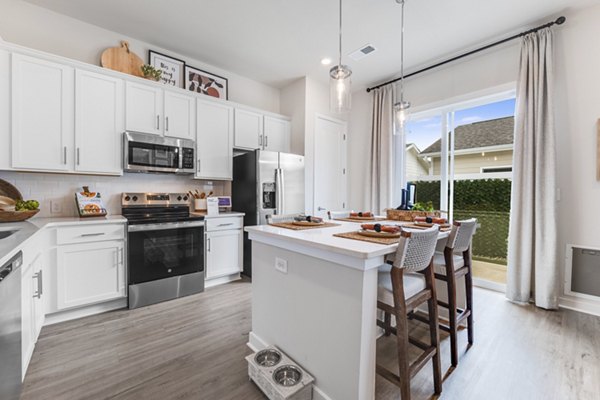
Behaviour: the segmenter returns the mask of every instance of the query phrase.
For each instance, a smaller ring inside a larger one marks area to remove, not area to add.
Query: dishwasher
[[[0,378],[0,400],[18,400],[21,392],[21,375],[22,371],[21,348],[21,278],[22,252],[19,252],[6,263],[0,267]]]

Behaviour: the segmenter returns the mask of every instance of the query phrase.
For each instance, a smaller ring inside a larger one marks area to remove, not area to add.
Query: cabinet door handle
[[[80,165],[80,150],[79,146],[76,150],[76,161],[77,165]]]
[[[79,235],[82,237],[86,237],[101,236],[106,234],[102,232],[98,233],[91,233],[83,234]]]
[[[201,167],[201,162],[200,158],[198,158],[197,163],[197,172],[200,173]]]
[[[33,276],[33,279],[37,280],[37,291],[33,296],[33,298],[36,298],[41,299],[41,297],[43,293],[43,283],[42,270],[41,270]]]
[[[169,129],[169,119],[167,116],[165,119],[166,128],[165,126],[166,131],[170,130]]]
[[[268,136],[265,135],[265,148],[268,147]]]
[[[208,238],[207,241],[207,251],[210,252],[211,250],[210,242],[211,244],[210,240],[212,239]]]
[[[67,148],[65,145],[63,148],[63,161],[66,166],[67,163]]]
[[[263,144],[262,135],[259,135],[259,146],[262,146]]]
[[[158,114],[156,117],[156,129],[159,130],[160,122],[160,117]]]

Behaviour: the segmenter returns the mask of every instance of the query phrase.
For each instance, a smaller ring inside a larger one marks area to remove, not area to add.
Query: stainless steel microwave
[[[195,142],[191,140],[165,137],[156,135],[133,132],[124,132],[124,171],[129,172],[147,172],[185,174],[193,174],[195,171]]]

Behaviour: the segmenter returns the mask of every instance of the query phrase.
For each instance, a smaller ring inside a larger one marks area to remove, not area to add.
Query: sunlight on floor
[[[496,264],[477,260],[473,260],[473,277],[493,282],[502,284],[506,284],[506,280],[507,268],[505,265]]]

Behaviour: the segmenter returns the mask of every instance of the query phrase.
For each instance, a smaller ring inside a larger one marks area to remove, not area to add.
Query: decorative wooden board
[[[322,224],[316,225],[301,225],[301,226],[293,224],[292,222],[283,222],[279,223],[275,223],[269,224],[272,226],[284,228],[294,230],[304,230],[309,229],[324,228],[336,226],[339,226],[339,224],[332,223],[326,222]]]
[[[390,238],[372,237],[362,236],[358,231],[354,231],[356,232],[351,232],[335,234],[333,236],[349,239],[363,241],[368,242],[385,245],[391,245],[399,243],[399,238]]]
[[[122,41],[120,47],[107,48],[101,55],[101,63],[102,67],[114,70],[136,76],[143,77],[141,67],[144,63],[141,58],[134,53],[130,51],[128,42]]]

